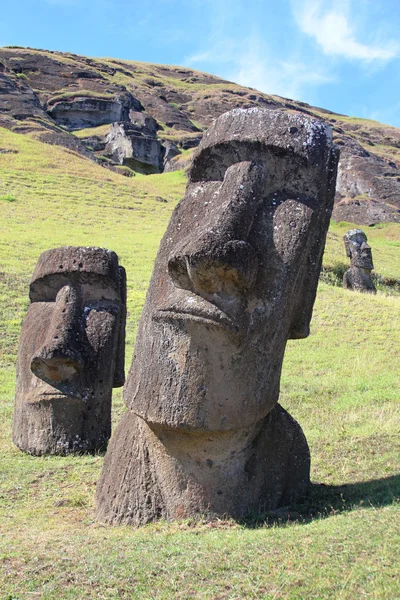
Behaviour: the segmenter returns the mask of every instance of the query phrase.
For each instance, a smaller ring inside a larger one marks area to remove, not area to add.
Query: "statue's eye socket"
[[[100,302],[113,302],[118,304],[120,301],[120,292],[117,286],[112,285],[108,280],[103,279],[95,280],[90,282],[72,281],[64,276],[60,277],[57,275],[46,280],[40,280],[32,283],[30,289],[30,298],[31,302],[55,302],[61,289],[65,287],[72,286],[76,288],[82,305]]]

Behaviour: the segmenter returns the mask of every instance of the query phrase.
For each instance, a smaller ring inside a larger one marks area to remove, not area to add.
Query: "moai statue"
[[[35,455],[95,451],[104,448],[111,434],[111,404],[112,388],[124,384],[124,353],[126,310],[126,284],[125,269],[118,265],[118,257],[113,251],[95,247],[61,247],[44,252],[40,257],[30,283],[30,303],[22,328],[17,364],[17,379],[13,431],[13,441],[22,450]]]
[[[361,291],[361,292],[376,293],[376,289],[371,276],[371,272],[374,267],[372,260],[372,254],[371,249],[367,242],[367,237],[363,231],[359,229],[352,229],[347,232],[344,237],[344,241],[346,250],[346,255],[350,258],[351,266],[345,273],[343,277],[343,287],[346,289]]]
[[[133,361],[123,395],[129,409],[111,439],[97,491],[97,517],[101,521],[139,525],[158,518],[168,519],[225,516],[238,518],[289,503],[305,493],[309,484],[310,455],[307,443],[299,424],[278,404],[281,368],[287,339],[307,337],[326,235],[333,205],[338,155],[328,125],[304,115],[257,109],[236,109],[219,117],[208,130],[194,158],[184,199],[176,208],[159,249],[138,332]]]

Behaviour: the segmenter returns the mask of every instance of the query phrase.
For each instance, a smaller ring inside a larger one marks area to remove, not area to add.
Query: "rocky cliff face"
[[[157,173],[187,166],[190,162],[190,150],[200,143],[203,133],[219,115],[233,108],[258,106],[273,110],[277,108],[302,112],[321,118],[332,125],[335,140],[340,146],[341,152],[334,218],[362,224],[372,224],[383,221],[400,221],[400,130],[380,123],[340,115],[299,102],[261,93],[212,76],[185,68],[109,59],[93,59],[72,54],[20,48],[2,48],[0,52],[0,126],[35,137],[45,142],[62,145],[112,169],[124,165],[125,173]]]

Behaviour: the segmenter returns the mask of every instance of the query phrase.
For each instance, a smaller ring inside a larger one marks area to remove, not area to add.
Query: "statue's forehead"
[[[364,242],[367,242],[367,237],[365,233],[361,230],[357,229],[353,229],[355,230],[351,230],[345,234],[345,239],[346,241],[351,243],[354,245],[358,245]]]
[[[330,127],[318,120],[295,113],[254,108],[249,110],[237,109],[224,114],[211,126],[204,136],[199,150],[195,153],[190,174],[190,180],[197,181],[207,177],[213,178],[213,171],[220,169],[222,165],[218,165],[222,157],[230,163],[251,160],[257,156],[274,156],[278,158],[291,158],[306,167],[311,167],[318,172],[325,173],[332,150],[332,135]]]
[[[86,284],[94,287],[119,289],[120,275],[117,255],[113,252],[99,247],[62,247],[46,251],[40,256],[30,283],[30,296],[32,300],[38,295],[45,294],[70,282],[78,284]]]
[[[31,283],[50,275],[57,274],[89,273],[93,275],[97,275],[108,278],[117,282],[119,278],[118,265],[118,256],[113,252],[104,248],[92,247],[79,247],[67,246],[48,250],[42,253],[35,268],[31,281]]]

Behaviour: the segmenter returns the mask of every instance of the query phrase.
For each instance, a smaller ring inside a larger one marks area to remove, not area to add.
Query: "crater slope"
[[[318,117],[332,124],[335,142],[340,145],[341,152],[334,218],[364,225],[372,225],[379,222],[400,222],[400,130],[377,122],[341,115],[297,101],[262,93],[213,76],[187,68],[112,59],[95,59],[68,53],[24,48],[7,47],[0,49],[0,126],[70,150],[128,176],[138,172],[147,174],[182,169],[189,165],[192,151],[200,142],[203,133],[216,117],[233,108],[247,108],[256,106],[272,110],[279,109],[298,111]]]

